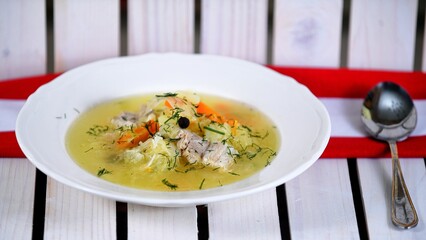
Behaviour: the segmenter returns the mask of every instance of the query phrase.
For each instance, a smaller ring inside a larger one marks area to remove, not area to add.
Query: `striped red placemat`
[[[364,70],[332,69],[298,68],[293,68],[274,66],[267,66],[270,68],[282,74],[292,77],[302,84],[306,85],[320,100],[331,99],[338,104],[340,100],[362,99],[373,86],[382,81],[392,81],[397,83],[407,90],[414,99],[419,113],[426,113],[426,74],[419,72],[407,72]],[[386,157],[390,156],[387,144],[361,135],[341,134],[342,128],[336,133],[332,133],[329,143],[321,158],[375,158]],[[61,74],[49,74],[45,75],[0,81],[0,100],[10,101],[11,100],[24,100],[40,86],[51,81]],[[425,129],[420,129],[419,133],[398,144],[399,153],[400,157],[426,157],[426,138]],[[0,129],[0,157],[25,157],[18,145],[13,129],[7,131]],[[419,121],[422,121],[423,115],[419,115]],[[333,115],[332,117],[332,128],[337,126],[333,124]],[[6,121],[1,115],[0,121]],[[335,105],[328,105],[329,108]],[[331,115],[334,111],[329,111]]]

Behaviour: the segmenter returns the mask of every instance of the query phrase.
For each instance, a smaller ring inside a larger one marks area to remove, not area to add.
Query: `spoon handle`
[[[400,163],[397,150],[396,141],[389,141],[389,145],[391,150],[392,160],[392,217],[392,221],[395,226],[405,229],[408,229],[416,226],[418,222],[418,218],[416,210],[412,201],[404,180],[403,174],[401,170]]]

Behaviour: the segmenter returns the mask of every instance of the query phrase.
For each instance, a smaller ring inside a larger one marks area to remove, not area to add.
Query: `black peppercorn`
[[[178,121],[178,124],[180,128],[184,129],[188,127],[190,123],[189,119],[185,117],[180,117]]]

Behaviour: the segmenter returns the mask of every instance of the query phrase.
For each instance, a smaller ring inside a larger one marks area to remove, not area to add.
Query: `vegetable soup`
[[[71,126],[66,137],[67,150],[79,166],[98,177],[118,184],[141,189],[163,191],[180,191],[199,190],[223,186],[246,178],[268,166],[277,154],[280,139],[276,127],[270,119],[258,110],[246,104],[216,96],[183,92],[176,93],[151,94],[118,99],[100,104],[81,114]]]

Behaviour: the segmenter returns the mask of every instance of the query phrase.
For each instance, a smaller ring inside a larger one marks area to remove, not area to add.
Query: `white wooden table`
[[[0,79],[64,71],[94,60],[118,56],[169,51],[226,55],[245,59],[263,64],[312,67],[414,70],[426,70],[426,50],[424,38],[424,1],[406,0],[373,1],[363,0],[327,0],[309,1],[287,0],[131,0],[124,1],[112,0],[0,0]],[[185,208],[157,208],[116,202],[76,190],[59,183],[35,169],[26,159],[2,158],[0,162],[0,239],[136,239],[388,239],[426,239],[426,171],[424,158],[402,159],[402,167],[420,218],[419,226],[411,230],[398,230],[390,222],[390,159],[321,159],[300,176],[275,189],[238,199]]]

